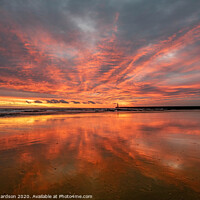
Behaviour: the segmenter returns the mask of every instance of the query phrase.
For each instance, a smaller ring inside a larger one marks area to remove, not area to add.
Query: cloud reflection
[[[98,194],[97,188],[104,190],[102,184],[108,183],[115,194],[121,189],[123,190],[134,189],[139,192],[142,187],[144,191],[153,190],[158,187],[169,188],[173,185],[174,190],[180,192],[181,188],[185,187],[194,192],[199,192],[199,179],[200,175],[198,169],[200,164],[199,137],[199,112],[178,112],[174,113],[168,112],[165,113],[100,113],[51,116],[35,116],[29,117],[3,118],[1,120],[1,129],[0,144],[0,156],[2,165],[1,172],[1,176],[4,181],[4,186],[0,186],[6,190],[9,188],[16,192],[28,191],[32,193],[37,192],[41,192],[52,191],[59,188],[66,192],[88,191],[92,188],[92,193]],[[19,172],[18,182],[15,186],[10,184],[10,180],[16,177]],[[123,185],[123,178],[127,179],[130,185]],[[89,185],[84,189],[84,183]],[[5,176],[5,171],[10,173]],[[136,177],[139,177],[139,183]],[[8,172],[12,169],[12,173]]]

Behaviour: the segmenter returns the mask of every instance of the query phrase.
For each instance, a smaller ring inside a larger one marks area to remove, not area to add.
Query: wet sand
[[[200,113],[193,111],[182,112],[144,112],[143,113],[125,112],[83,113],[53,115],[4,117],[0,118],[0,194],[27,194],[31,195],[36,194],[88,194],[93,195],[93,199],[114,200],[112,199],[163,200],[171,199],[178,200],[200,200]]]

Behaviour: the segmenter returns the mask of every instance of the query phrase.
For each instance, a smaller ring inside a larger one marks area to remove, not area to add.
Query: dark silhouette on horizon
[[[158,111],[171,110],[199,110],[200,108],[200,106],[146,106],[130,107],[119,107],[118,103],[117,106],[115,109],[118,111],[144,111],[142,110],[147,111],[155,111],[160,110]]]

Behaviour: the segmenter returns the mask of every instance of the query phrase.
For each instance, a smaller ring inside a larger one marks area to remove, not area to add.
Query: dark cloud
[[[80,104],[80,102],[76,101],[70,101],[75,104]]]
[[[35,100],[34,103],[43,103],[43,102],[39,100]]]
[[[69,104],[69,102],[64,100],[60,100],[60,103],[64,103]]]
[[[150,1],[146,0],[142,0],[138,1],[119,1],[115,5],[116,8],[117,6],[121,14],[119,18],[120,30],[121,37],[124,38],[136,40],[140,41],[145,38],[145,44],[150,43],[160,38],[172,35],[175,32],[177,32],[184,27],[192,26],[199,22],[200,16],[200,12],[198,8],[200,6],[200,2],[193,0],[189,1],[185,0],[175,0],[177,1],[169,0],[154,0]]]
[[[53,99],[51,100],[46,100],[47,103],[60,103],[60,101],[58,100]]]
[[[47,103],[53,103],[54,104],[59,103],[63,103],[68,104],[69,102],[64,100],[60,100],[52,99],[50,100],[46,100]]]
[[[86,102],[81,102],[84,104],[97,104],[93,101],[88,101]]]
[[[88,101],[88,104],[97,104],[93,101]]]

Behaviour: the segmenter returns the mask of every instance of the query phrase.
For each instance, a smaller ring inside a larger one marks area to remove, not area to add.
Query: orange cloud
[[[90,101],[99,102],[111,106],[118,102],[122,104],[133,105],[142,104],[144,105],[161,103],[165,104],[172,95],[175,98],[185,97],[184,103],[193,104],[190,97],[195,96],[199,91],[199,77],[197,73],[199,72],[199,47],[194,44],[199,41],[200,35],[200,25],[197,25],[190,29],[185,28],[174,34],[166,39],[159,39],[147,45],[134,49],[134,45],[130,40],[123,43],[120,40],[118,25],[118,21],[120,17],[120,13],[116,13],[113,21],[110,27],[105,26],[106,31],[104,35],[100,37],[95,31],[92,36],[95,40],[94,44],[90,45],[85,41],[80,40],[78,36],[80,32],[72,32],[67,36],[72,39],[68,43],[62,38],[56,38],[43,27],[39,23],[37,28],[34,32],[28,29],[24,31],[21,28],[10,16],[6,14],[8,26],[1,24],[1,31],[8,36],[6,42],[7,48],[1,47],[0,52],[9,58],[10,62],[1,67],[1,71],[0,79],[2,88],[13,89],[17,91],[35,92],[38,93],[56,95],[67,100],[85,102]],[[15,67],[10,66],[15,65]]]

